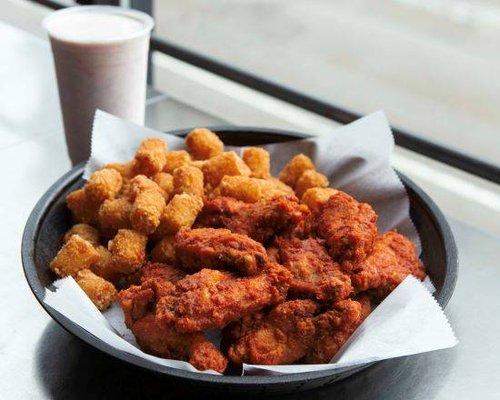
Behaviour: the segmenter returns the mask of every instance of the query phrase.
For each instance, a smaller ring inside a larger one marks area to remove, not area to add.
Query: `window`
[[[497,109],[500,102],[500,57],[496,51],[500,38],[500,6],[488,1],[450,0],[386,0],[382,1],[280,0],[154,0],[153,7],[158,36],[345,108],[363,114],[382,108],[395,126],[496,165],[500,167],[500,114]]]

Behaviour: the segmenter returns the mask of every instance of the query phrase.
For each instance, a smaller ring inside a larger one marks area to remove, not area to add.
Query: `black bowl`
[[[70,226],[70,216],[65,204],[65,198],[68,193],[83,185],[82,173],[84,165],[78,165],[53,184],[37,203],[26,224],[22,242],[22,258],[25,275],[36,298],[52,318],[68,331],[92,346],[108,354],[133,365],[183,381],[187,384],[194,384],[216,389],[262,393],[281,393],[314,388],[329,384],[347,377],[367,367],[356,367],[341,373],[322,371],[274,376],[217,376],[161,367],[149,361],[114,349],[43,303],[45,288],[50,287],[54,277],[47,266],[60,247],[63,234]],[[403,175],[399,174],[409,196],[411,208],[411,217],[420,235],[422,246],[422,259],[433,282],[437,289],[435,297],[442,307],[446,306],[453,292],[457,276],[457,253],[454,238],[445,217],[433,201],[414,183]],[[213,128],[227,145],[255,145],[292,140],[307,136],[296,132],[255,128],[217,127]],[[170,132],[180,135],[186,135],[189,129]]]

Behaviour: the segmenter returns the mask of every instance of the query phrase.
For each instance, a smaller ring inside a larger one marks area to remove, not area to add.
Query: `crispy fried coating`
[[[184,271],[171,265],[163,263],[153,262],[148,262],[140,269],[139,274],[139,280],[141,284],[147,281],[152,279],[156,279],[165,280],[173,283],[182,279],[187,275]]]
[[[59,277],[63,277],[76,274],[80,269],[88,269],[91,265],[99,260],[99,254],[92,244],[86,240],[75,234],[71,236],[68,240],[62,247],[51,262],[50,265],[51,270],[56,273]]]
[[[190,165],[186,165],[178,168],[174,170],[173,175],[173,180],[174,194],[180,194],[185,193],[195,195],[200,197],[204,195],[204,177],[202,171],[198,168]]]
[[[196,160],[206,160],[221,154],[223,151],[224,144],[214,132],[204,128],[198,128],[191,131],[187,136],[185,142],[192,157]]]
[[[99,208],[98,217],[99,225],[102,231],[108,235],[113,235],[120,229],[126,229],[131,227],[130,220],[130,214],[132,207],[132,205],[127,198],[117,198],[115,199],[109,199],[104,201]]]
[[[282,196],[277,198],[262,200],[256,203],[249,204],[227,197],[220,197],[212,199],[206,201],[203,209],[196,222],[196,227],[202,227],[225,228],[237,233],[246,235],[259,242],[264,243],[276,235],[283,235],[291,231],[305,219],[309,212],[306,206],[300,205],[294,196]]]
[[[78,271],[75,277],[77,283],[87,295],[97,308],[102,311],[108,308],[113,303],[118,293],[112,283],[95,274],[90,269],[83,269]]]
[[[271,365],[288,364],[298,360],[307,354],[314,337],[315,329],[312,316],[317,312],[319,307],[312,300],[296,300],[285,302],[277,306],[256,323],[255,319],[251,320],[251,327],[241,327],[239,333],[241,337],[229,347],[228,356],[235,363],[246,363]]]
[[[130,221],[133,229],[144,234],[152,234],[160,224],[160,218],[165,208],[165,200],[162,194],[159,190],[151,189],[147,189],[139,192],[136,196],[130,212]]]
[[[127,229],[120,229],[113,239],[108,242],[108,250],[112,253],[113,267],[115,270],[126,274],[134,271],[141,267],[146,258],[146,252],[147,236],[135,231]]]
[[[290,290],[296,294],[310,296],[320,301],[333,300],[333,301],[345,299],[353,292],[349,276],[341,271],[340,266],[331,259],[319,239],[309,238],[302,240],[298,238],[276,238],[275,245],[279,253],[278,261],[284,266],[289,269],[293,276],[290,287]]]
[[[135,169],[136,174],[142,174],[147,176],[151,176],[158,172],[162,171],[166,163],[166,153],[167,147],[165,141],[159,138],[148,138],[141,143],[135,155],[136,164]]]
[[[201,197],[184,193],[175,195],[165,208],[160,220],[160,225],[158,228],[158,233],[163,236],[166,235],[173,235],[182,228],[190,228],[193,224],[198,214],[201,210],[203,206],[203,202]]]
[[[169,200],[173,194],[174,186],[173,180],[173,176],[171,174],[164,172],[159,172],[153,175],[153,180],[160,188],[165,199],[165,202]]]
[[[95,228],[87,224],[81,223],[72,226],[64,235],[63,240],[64,244],[69,240],[71,236],[75,235],[79,235],[81,238],[86,240],[96,247],[100,241],[100,236],[99,231]]]
[[[301,202],[309,207],[310,211],[315,214],[318,213],[331,196],[337,193],[337,189],[329,188],[313,187],[305,191],[301,198]]]
[[[249,176],[251,172],[249,168],[233,150],[229,152],[225,152],[211,158],[204,163],[201,168],[204,176],[204,182],[214,188],[217,187],[224,176]]]
[[[313,364],[328,363],[338,351],[364,319],[367,309],[366,302],[364,307],[359,301],[348,299],[334,303],[333,309],[319,315],[313,319],[316,331],[312,345],[306,355],[302,360],[303,363]]]
[[[224,176],[221,181],[218,187],[220,195],[237,199],[247,203],[255,203],[263,198],[262,184],[258,183],[259,179],[252,178],[245,176]]]
[[[96,224],[98,220],[98,211],[101,204],[92,200],[91,200],[83,188],[70,192],[66,198],[67,207],[70,209],[74,222],[79,223],[84,223],[92,225]]]
[[[168,151],[166,154],[166,162],[163,171],[167,173],[172,174],[175,169],[185,165],[188,165],[192,162],[191,157],[187,151],[183,150],[179,150],[175,151]]]
[[[426,276],[422,262],[418,258],[415,245],[407,238],[394,231],[390,231],[379,237],[374,244],[372,253],[363,261],[356,265],[351,278],[353,285],[357,292],[369,290],[380,300],[384,298],[393,290],[410,274],[421,280]]]
[[[315,168],[313,163],[311,159],[307,156],[301,153],[293,157],[285,166],[279,174],[279,178],[282,182],[291,187],[295,187],[297,181],[305,170],[314,170]]]
[[[156,302],[160,296],[164,295],[174,288],[172,283],[158,275],[158,264],[154,265],[145,266],[151,279],[145,279],[141,285],[129,287],[119,293],[119,300],[125,316],[125,323],[133,332],[139,345],[143,351],[161,357],[188,361],[199,370],[212,369],[222,373],[227,365],[227,360],[213,344],[209,342],[201,332],[187,333],[180,333],[171,325],[157,322],[154,312]]]
[[[324,175],[314,170],[309,169],[303,172],[297,181],[294,188],[298,197],[301,198],[308,189],[317,187],[322,188],[326,188],[329,184],[328,178]]]
[[[101,203],[105,200],[114,198],[120,191],[123,182],[123,178],[117,170],[108,168],[103,168],[92,173],[84,188],[86,194],[91,200],[97,203]]]
[[[175,262],[176,256],[174,246],[174,236],[165,236],[155,245],[151,252],[151,259],[156,262],[158,262],[170,264]]]
[[[94,263],[90,266],[90,270],[95,274],[113,283],[117,283],[120,278],[121,278],[122,274],[114,269],[113,261],[111,252],[107,248],[103,246],[97,246],[95,248],[99,254],[99,259]]]
[[[120,174],[124,180],[129,179],[130,179],[134,176],[136,160],[135,159],[125,163],[110,163],[105,165],[104,168],[113,169],[120,173]]]
[[[252,177],[265,179],[270,177],[270,156],[268,152],[264,149],[259,147],[247,147],[243,152],[242,158],[246,165],[250,168]]]
[[[134,202],[138,194],[147,191],[157,191],[163,194],[162,190],[158,184],[153,180],[149,178],[144,175],[138,175],[130,180],[130,184],[129,201]]]
[[[179,332],[191,332],[214,328],[221,328],[231,321],[236,320],[247,314],[255,312],[267,306],[279,303],[285,299],[291,277],[289,272],[284,268],[276,264],[271,264],[265,274],[252,277],[223,279],[211,286],[198,287],[195,283],[198,275],[210,270],[203,270],[188,277],[193,283],[190,289],[179,293],[179,288],[183,283],[183,279],[177,283],[177,292],[161,297],[157,304],[156,313],[157,318],[164,323],[173,324]]]
[[[359,263],[368,256],[372,249],[373,245],[378,233],[376,224],[377,220],[377,216],[369,204],[357,202],[354,198],[343,192],[339,191],[331,196],[327,202],[322,208],[317,221],[317,233],[321,238],[325,239],[330,254],[334,260],[342,263],[345,269],[351,269],[353,264]]]
[[[200,371],[208,370],[212,370],[223,373],[227,366],[227,360],[223,354],[200,332],[188,333],[179,333],[173,327],[157,323],[154,314],[148,314],[133,324],[131,328],[141,349],[147,353],[160,357],[187,361]]]
[[[204,268],[221,269],[238,272],[244,275],[255,275],[261,272],[268,262],[266,251],[261,244],[244,235],[233,233],[229,230],[225,229],[199,228],[201,229],[185,229],[181,230],[176,234],[174,243],[175,253],[178,261],[183,268],[190,271],[198,271]]]

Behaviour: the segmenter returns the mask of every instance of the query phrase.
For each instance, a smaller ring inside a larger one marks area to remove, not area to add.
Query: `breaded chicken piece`
[[[316,223],[317,231],[318,235],[325,240],[329,253],[335,261],[339,261],[346,270],[352,269],[352,265],[360,262],[366,258],[371,251],[375,240],[377,236],[377,216],[371,206],[365,203],[360,203],[344,192],[339,191],[333,194],[322,208]]]
[[[303,357],[307,352],[314,338],[315,328],[312,317],[319,310],[317,304],[310,300],[295,300],[279,304],[263,318],[257,322],[254,318],[251,322],[251,327],[241,327],[240,331],[241,337],[229,347],[228,356],[234,363],[245,363],[274,365],[291,363]]]
[[[227,361],[220,351],[199,332],[189,333],[178,333],[172,325],[157,323],[155,315],[155,305],[159,297],[174,289],[174,285],[166,280],[156,279],[145,280],[140,286],[133,286],[119,293],[119,301],[124,312],[126,325],[132,330],[141,349],[148,353],[161,357],[188,361],[196,368],[200,370],[212,369],[222,373],[227,365]]]
[[[394,231],[390,231],[379,237],[375,242],[372,253],[363,261],[357,264],[351,276],[352,284],[357,292],[369,290],[380,300],[384,298],[393,290],[410,274],[421,280],[426,276],[423,264],[419,259],[417,254],[415,245],[407,238]]]
[[[171,265],[163,263],[155,262],[148,262],[142,266],[142,267],[137,273],[137,283],[144,283],[149,280],[154,279],[158,279],[162,281],[168,281],[174,283],[182,279],[186,276],[186,273],[182,270]]]
[[[370,311],[369,301],[366,297],[359,301],[349,299],[340,301],[333,304],[333,309],[316,316],[313,320],[316,331],[312,344],[308,352],[301,362],[313,364],[328,363],[348,339],[354,331],[361,323]]]
[[[195,227],[227,228],[233,232],[246,235],[259,242],[264,243],[276,235],[285,234],[291,231],[298,225],[303,222],[309,213],[307,207],[299,204],[296,196],[283,196],[250,204],[227,197],[220,197],[212,199],[206,201],[203,209],[199,215],[195,223]]]
[[[173,323],[179,332],[190,332],[214,328],[222,328],[228,323],[238,319],[247,314],[255,312],[267,306],[284,302],[291,277],[289,271],[276,264],[271,264],[264,274],[252,277],[223,279],[210,286],[199,287],[196,283],[198,275],[210,270],[203,270],[186,278],[190,283],[190,287],[187,291],[184,280],[179,281],[176,286],[177,290],[172,294],[164,296],[158,301],[156,313],[158,319],[164,323],[169,324]]]
[[[196,271],[204,268],[221,269],[239,272],[244,275],[255,275],[261,271],[268,262],[266,252],[263,246],[257,242],[244,235],[233,233],[229,230],[225,229],[202,228],[198,229],[183,229],[176,234],[174,244],[175,253],[178,261],[185,270]]]
[[[277,238],[275,242],[275,246],[278,250],[278,261],[284,266],[289,269],[293,276],[290,287],[291,291],[297,294],[311,296],[318,300],[322,301],[331,300],[335,301],[347,298],[353,292],[349,276],[342,272],[339,265],[333,261],[324,248],[320,239],[308,238],[303,240],[296,238]]]
[[[201,332],[187,333],[178,333],[172,326],[168,326],[156,322],[155,314],[151,313],[142,318],[133,324],[131,328],[139,345],[142,350],[148,353],[159,357],[187,361],[200,371],[207,370],[212,370],[223,373],[226,368],[228,362],[226,358]]]

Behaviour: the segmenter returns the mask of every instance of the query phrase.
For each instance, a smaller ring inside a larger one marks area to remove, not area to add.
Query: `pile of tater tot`
[[[382,299],[409,273],[423,279],[425,274],[412,242],[395,232],[379,234],[376,225],[377,216],[368,204],[358,202],[349,195],[329,187],[328,178],[316,170],[309,156],[299,154],[292,158],[276,178],[270,174],[270,153],[259,147],[245,147],[241,157],[232,151],[224,151],[224,145],[216,133],[199,127],[190,132],[185,139],[186,150],[170,150],[162,138],[148,138],[141,143],[131,162],[107,164],[93,173],[83,187],[70,193],[66,199],[74,224],[64,235],[62,247],[49,265],[58,277],[72,276],[99,310],[105,310],[116,300],[120,301],[127,325],[134,333],[141,348],[154,355],[190,361],[197,369],[224,372],[229,361],[240,363],[280,364],[297,362],[326,363],[371,310],[372,305]],[[202,334],[205,329],[223,329],[225,350],[216,349]]]

